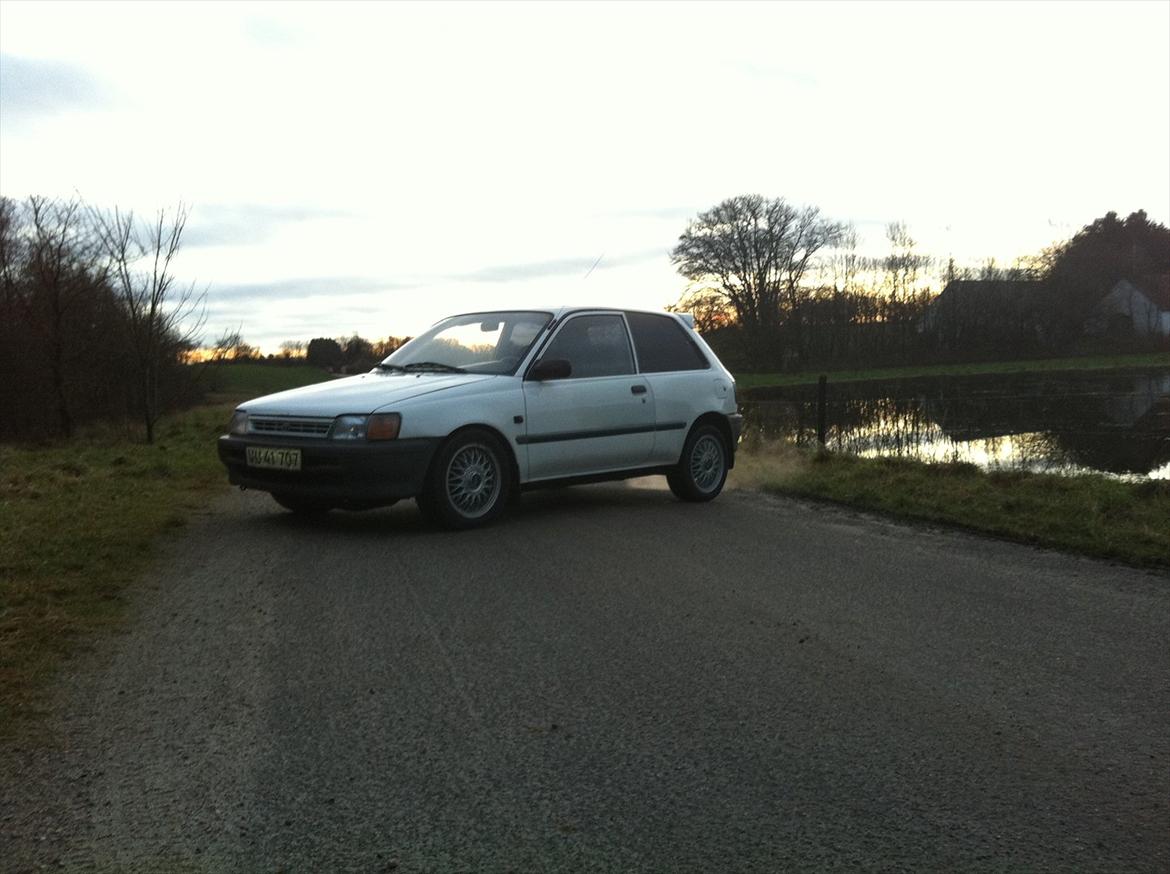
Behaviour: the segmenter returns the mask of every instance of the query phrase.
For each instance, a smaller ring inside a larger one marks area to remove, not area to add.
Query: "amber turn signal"
[[[368,441],[387,440],[396,439],[400,431],[401,417],[399,413],[375,414],[369,417],[366,436]]]

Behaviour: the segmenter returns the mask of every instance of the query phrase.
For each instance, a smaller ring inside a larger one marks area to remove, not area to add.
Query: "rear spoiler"
[[[677,313],[678,316],[683,319],[688,326],[693,330],[695,330],[695,324],[694,315],[691,313]]]

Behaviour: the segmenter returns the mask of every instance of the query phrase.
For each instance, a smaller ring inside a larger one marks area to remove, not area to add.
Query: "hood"
[[[260,397],[241,404],[239,408],[252,414],[321,417],[331,417],[344,414],[368,414],[386,406],[398,404],[409,399],[493,378],[490,374],[408,373],[374,371],[370,373],[324,382]]]

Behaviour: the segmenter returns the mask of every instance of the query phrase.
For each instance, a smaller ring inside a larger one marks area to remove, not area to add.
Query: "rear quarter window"
[[[649,373],[708,369],[709,362],[689,336],[685,328],[671,317],[642,313],[625,313],[633,338],[640,372]]]

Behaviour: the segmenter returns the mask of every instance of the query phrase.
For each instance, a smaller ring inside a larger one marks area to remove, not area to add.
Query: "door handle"
[[[646,386],[641,384],[631,386],[631,392],[636,395],[645,394],[647,390]]]

